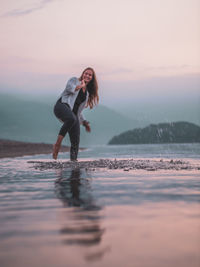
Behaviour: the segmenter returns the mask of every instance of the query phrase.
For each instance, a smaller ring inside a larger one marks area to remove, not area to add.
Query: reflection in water
[[[79,266],[83,267],[94,266],[99,266],[131,267],[135,266],[162,267],[200,267],[200,211],[199,207],[200,199],[199,170],[171,171],[157,171],[153,172],[138,170],[126,172],[122,170],[108,170],[100,169],[93,171],[91,176],[83,169],[64,169],[58,171],[56,183],[55,181],[55,169],[45,170],[34,169],[27,166],[26,159],[4,160],[0,167],[0,196],[1,200],[0,209],[0,235],[1,239],[0,248],[0,258],[1,266],[12,267],[25,267],[46,266],[50,267]],[[108,253],[110,246],[112,250]]]
[[[102,207],[96,204],[93,196],[91,192],[90,181],[88,174],[85,169],[75,168],[71,170],[67,169],[59,169],[57,173],[58,177],[55,183],[55,191],[57,196],[63,203],[65,207],[69,207],[65,211],[64,224],[61,229],[60,232],[64,238],[63,242],[67,245],[73,245],[80,246],[89,247],[96,245],[100,245],[102,238],[102,236],[105,230],[101,228],[101,216],[100,212],[102,209]],[[85,259],[89,261],[100,259],[108,249],[104,248],[91,254],[86,255]]]

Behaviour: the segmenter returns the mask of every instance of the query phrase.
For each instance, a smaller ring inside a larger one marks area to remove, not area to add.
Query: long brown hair
[[[93,76],[91,81],[87,84],[87,90],[89,94],[88,102],[87,103],[87,107],[89,106],[91,110],[95,104],[96,105],[97,105],[99,101],[98,90],[98,85],[96,75],[94,69],[90,67],[87,67],[82,73],[80,79],[81,80],[82,80],[84,72],[87,70],[91,70],[93,72]]]

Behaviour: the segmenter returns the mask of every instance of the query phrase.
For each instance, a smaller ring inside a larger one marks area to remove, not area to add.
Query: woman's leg
[[[58,135],[56,143],[53,145],[53,159],[55,159],[56,161],[58,154],[58,153],[60,149],[62,142],[62,141],[64,137],[65,136],[59,135]]]
[[[54,108],[54,112],[57,118],[63,122],[63,124],[58,135],[57,140],[53,147],[53,158],[56,159],[62,143],[62,141],[68,131],[72,128],[76,121],[76,117],[72,111],[71,111],[70,107],[65,104],[61,103],[58,101],[55,106]]]
[[[79,148],[80,136],[80,124],[78,119],[76,116],[76,121],[72,128],[69,131],[69,135],[71,144],[70,153],[70,159],[73,161],[77,160],[78,152]]]

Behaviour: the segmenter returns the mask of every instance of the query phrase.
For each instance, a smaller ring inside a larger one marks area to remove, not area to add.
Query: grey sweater
[[[68,80],[68,81],[64,91],[62,93],[60,97],[61,97],[61,101],[62,103],[66,103],[70,106],[71,110],[73,110],[74,104],[79,92],[79,90],[75,91],[75,89],[78,85],[82,84],[81,83],[78,78],[74,77],[73,77]],[[78,109],[77,115],[81,124],[82,124],[85,119],[82,113],[82,112],[86,105],[88,100],[89,94],[87,91],[86,99],[85,101],[81,103]]]

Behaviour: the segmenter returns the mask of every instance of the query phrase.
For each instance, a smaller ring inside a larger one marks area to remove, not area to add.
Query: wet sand
[[[27,155],[46,154],[52,153],[53,146],[52,144],[38,143],[33,143],[16,141],[6,140],[0,139],[0,158],[14,157],[18,157]],[[62,146],[60,151],[63,152],[67,152],[69,151],[69,147],[65,146]]]

